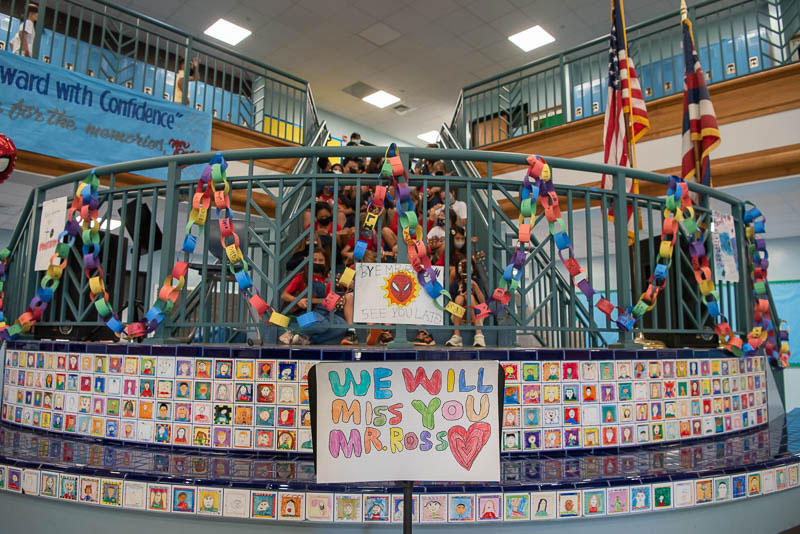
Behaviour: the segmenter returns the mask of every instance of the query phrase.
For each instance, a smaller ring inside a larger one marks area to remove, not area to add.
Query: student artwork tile
[[[49,431],[131,442],[142,442],[181,447],[312,452],[307,374],[312,362],[260,359],[124,356],[12,350],[7,350],[2,419],[13,423]],[[668,360],[627,360],[591,362],[525,361],[504,362],[503,405],[500,452],[624,447],[726,434],[766,423],[766,361],[763,356],[744,359],[718,357]],[[469,394],[473,395],[473,410],[480,414],[482,396],[470,390],[461,405],[465,413]],[[428,430],[434,450],[440,442],[434,431]],[[466,417],[462,427],[467,431],[473,422]],[[454,377],[454,392],[460,388],[457,372]],[[393,404],[372,402],[374,420],[374,408]],[[390,412],[381,431],[387,433]],[[477,385],[465,378],[465,387]],[[411,406],[413,417],[422,417]],[[362,434],[362,452],[367,447]],[[371,445],[370,455],[379,452]],[[420,384],[416,392],[426,392]]]

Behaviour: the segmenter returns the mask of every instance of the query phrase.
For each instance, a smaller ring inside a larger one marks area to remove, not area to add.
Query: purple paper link
[[[398,197],[401,202],[407,202],[410,198],[410,193],[409,188],[407,183],[398,183]]]
[[[788,341],[789,339],[789,332],[785,330],[780,330],[780,340],[783,341]]]
[[[80,226],[77,222],[73,220],[69,220],[65,225],[65,229],[70,236],[77,236],[81,234],[82,230]]]
[[[208,182],[212,177],[212,167],[211,165],[207,165],[202,172],[201,176],[201,180],[205,182]]]
[[[588,300],[591,300],[592,296],[594,295],[595,291],[586,278],[580,282],[577,285],[581,292],[585,295]]]
[[[523,180],[523,187],[525,188],[529,188],[531,187],[530,180],[530,175],[526,173]]]
[[[760,265],[765,271],[768,270],[769,262],[767,259],[765,259],[760,262]]]
[[[99,198],[95,196],[91,196],[89,203],[89,206],[90,210],[94,210],[98,208],[100,203]]]
[[[523,268],[526,260],[527,255],[523,250],[517,249],[512,260],[514,267],[519,270]]]
[[[690,245],[690,253],[691,257],[696,258],[702,258],[706,253],[704,243],[700,241],[693,241]]]
[[[147,325],[146,329],[148,333],[155,331],[159,324],[158,320],[154,319]]]
[[[5,264],[1,263],[0,264],[0,276],[6,275],[5,274]]]
[[[778,344],[775,336],[774,335],[770,335],[767,337],[766,344],[770,344],[778,348]]]
[[[41,305],[42,301],[39,296],[34,296],[32,300],[30,301],[29,308],[34,309]]]
[[[0,339],[4,340],[8,340],[9,339],[9,335],[7,327],[6,329],[0,330]]]
[[[758,251],[764,252],[766,249],[765,239],[756,239],[756,247]]]
[[[92,270],[98,268],[98,262],[96,257],[92,253],[88,253],[83,256],[84,264],[85,268]]]

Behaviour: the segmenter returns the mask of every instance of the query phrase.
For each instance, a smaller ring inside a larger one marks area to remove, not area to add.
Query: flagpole
[[[702,148],[700,141],[694,139],[693,143],[694,147],[695,171],[695,183],[702,184],[701,166]],[[685,0],[681,0],[681,24],[691,23],[688,18],[688,9]],[[689,29],[691,38],[693,43],[693,32],[690,24]]]

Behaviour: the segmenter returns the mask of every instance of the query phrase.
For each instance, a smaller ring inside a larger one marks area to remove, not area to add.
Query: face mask
[[[325,273],[325,265],[321,264],[315,264],[314,263],[313,268],[314,273],[320,275],[324,275]]]
[[[334,169],[333,172],[335,174],[342,174],[342,171],[337,168],[338,169]]]
[[[461,249],[464,247],[465,243],[465,241],[454,241],[454,244],[457,249]]]
[[[325,226],[329,225],[331,223],[332,219],[331,217],[325,217],[317,219],[317,221],[320,225]]]

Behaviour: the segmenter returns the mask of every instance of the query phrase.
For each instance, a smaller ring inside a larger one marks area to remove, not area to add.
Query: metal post
[[[45,13],[47,6],[47,0],[41,0],[37,3],[39,4],[38,12],[39,16],[35,25],[34,36],[31,53],[31,57],[34,59],[39,59],[39,51],[44,28]],[[29,9],[26,9],[25,16],[25,20],[22,21],[23,27],[27,19]],[[54,19],[53,32],[55,34],[55,26],[56,22]]]
[[[627,205],[626,178],[624,171],[620,170],[614,176],[614,207],[615,211],[614,226],[617,295],[618,299],[618,307],[624,310],[631,305],[631,278],[628,247],[627,222]],[[624,332],[620,330],[618,343],[611,346],[621,348],[641,348],[642,345],[633,341],[633,331]],[[609,287],[608,280],[605,286]]]
[[[412,534],[413,508],[413,481],[403,481],[401,484],[403,488],[403,501],[404,505],[403,512],[403,534]]]
[[[407,340],[407,326],[399,323],[396,327],[394,340],[387,344],[387,348],[392,349],[411,349],[415,346]],[[407,247],[403,242],[402,231],[398,226],[397,263],[406,263],[408,259],[407,252]],[[401,152],[400,155],[404,169],[409,169],[409,156],[407,152]],[[425,226],[424,221],[421,225]]]
[[[178,195],[178,189],[180,177],[180,171],[175,160],[171,160],[168,164],[168,172],[166,192],[166,197],[164,205],[163,240],[164,246],[162,247],[160,259],[160,275],[156,279],[157,283],[163,280],[166,273],[170,272],[174,261],[175,248],[176,242],[177,222],[176,220],[178,209],[179,200]],[[165,327],[170,320],[169,316],[156,330],[154,340],[164,340]],[[147,292],[151,291],[151,288],[146,288]]]
[[[736,316],[736,330],[739,332],[749,332],[752,327],[752,317],[749,312],[753,307],[751,280],[749,276],[749,261],[746,240],[746,232],[743,219],[744,213],[744,207],[743,203],[731,204],[731,209],[734,220],[736,235],[736,242],[739,270],[739,282],[735,284]]]

